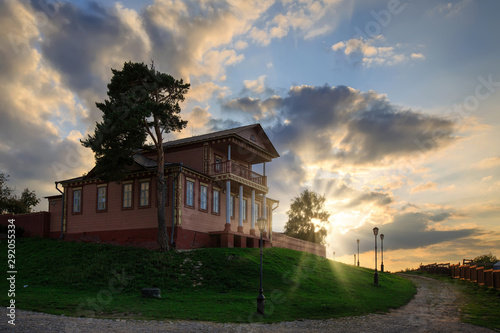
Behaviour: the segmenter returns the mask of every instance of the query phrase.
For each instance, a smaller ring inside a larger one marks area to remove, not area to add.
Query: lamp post
[[[359,267],[360,266],[359,259],[359,239],[357,239],[357,249],[358,257],[357,266]]]
[[[374,284],[377,285],[378,285],[378,280],[377,263],[377,237],[379,229],[376,227],[372,229],[375,236],[375,265],[374,280]]]
[[[382,234],[380,235],[381,243],[381,270],[382,274],[384,272],[383,255],[383,244],[384,234]]]
[[[265,227],[266,223],[266,219],[263,217],[259,217],[257,220],[258,229],[260,230],[260,284],[259,295],[257,298],[257,313],[263,315],[265,314],[265,297],[263,294],[263,286],[262,288],[263,282],[263,234]]]
[[[335,262],[335,250],[333,253],[333,259]]]

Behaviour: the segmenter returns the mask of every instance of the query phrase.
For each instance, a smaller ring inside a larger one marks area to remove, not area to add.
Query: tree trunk
[[[160,251],[164,252],[169,250],[169,239],[166,226],[165,208],[166,202],[165,163],[164,164],[165,159],[161,135],[159,132],[159,128],[155,126],[156,128],[157,136],[159,133],[157,144],[157,189],[158,194],[157,197],[157,209],[158,225],[157,240],[159,247]]]

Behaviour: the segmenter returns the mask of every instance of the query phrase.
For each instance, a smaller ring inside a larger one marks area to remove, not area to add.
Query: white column
[[[239,185],[239,227],[243,228],[243,185]]]
[[[263,202],[262,213],[262,217],[264,217],[267,221],[267,210],[266,197],[266,193],[264,193],[263,196]],[[268,228],[267,227],[267,222],[266,225],[266,232]]]
[[[231,216],[230,198],[231,194],[231,189],[230,180],[227,180],[226,183],[226,223],[229,224],[230,224]]]
[[[251,229],[254,229],[255,231],[255,220],[256,222],[255,213],[255,191],[256,190],[252,189],[251,196]]]

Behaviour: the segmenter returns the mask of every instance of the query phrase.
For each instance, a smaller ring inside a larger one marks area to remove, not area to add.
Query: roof
[[[225,130],[190,137],[176,140],[174,140],[163,143],[163,147],[171,147],[180,145],[189,144],[235,135],[252,145],[261,150],[265,149],[249,141],[240,135],[238,134],[248,129],[254,129],[257,135],[263,136],[265,140],[268,153],[276,157],[280,156],[266,134],[260,124],[256,124],[248,125]],[[137,152],[132,157],[135,163],[146,170],[156,169],[157,165],[157,161],[142,155],[143,150],[136,150]],[[77,181],[81,181],[85,179],[90,179],[95,177],[93,173],[94,168],[86,175],[61,181],[58,183],[68,183]],[[165,167],[180,165],[177,163],[171,163],[166,162]],[[185,166],[183,167],[196,171],[186,166]]]
[[[256,126],[256,124],[248,125],[240,127],[230,129],[199,135],[194,136],[176,140],[168,141],[163,144],[165,147],[190,143],[208,140],[237,133],[243,130]]]
[[[156,168],[157,164],[158,163],[154,160],[144,156],[140,154],[134,154],[133,156],[133,160],[138,164],[143,167],[147,169],[150,168]]]
[[[206,141],[214,139],[224,137],[235,135],[239,136],[242,140],[249,141],[237,134],[247,129],[254,128],[256,129],[257,133],[264,136],[267,142],[269,142],[268,148],[271,154],[275,156],[275,157],[279,157],[278,152],[272,144],[267,135],[264,131],[260,124],[256,124],[248,125],[225,130],[194,136],[176,140],[168,141],[162,144],[165,147],[169,147]],[[249,142],[253,145],[255,144]]]
[[[58,194],[60,195],[55,195],[43,197],[46,199],[51,200],[58,199],[62,199],[62,194]]]

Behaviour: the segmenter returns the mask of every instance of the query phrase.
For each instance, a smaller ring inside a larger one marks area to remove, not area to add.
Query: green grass
[[[418,271],[408,272],[410,273],[425,276],[443,281],[447,283],[462,295],[463,299],[463,304],[460,308],[461,321],[493,329],[500,331],[500,291],[482,286],[471,282],[458,279],[454,279],[448,276],[423,273],[419,273]]]
[[[259,284],[259,249],[200,249],[191,251],[162,253],[129,247],[26,238],[18,240],[16,246],[16,308],[73,316],[84,316],[108,318],[175,319],[233,322],[263,321],[268,322],[339,317],[386,311],[406,304],[417,291],[411,282],[395,275],[385,273],[379,274],[379,286],[373,286],[373,270],[347,265],[310,254],[279,248],[264,249],[264,294],[266,298],[266,316],[260,318],[255,315]],[[157,287],[161,289],[162,299],[141,298],[140,290],[145,287]],[[8,282],[2,278],[0,300],[3,306],[8,305]],[[7,253],[5,239],[0,245],[2,253]],[[6,273],[7,258],[5,254],[3,267]]]

